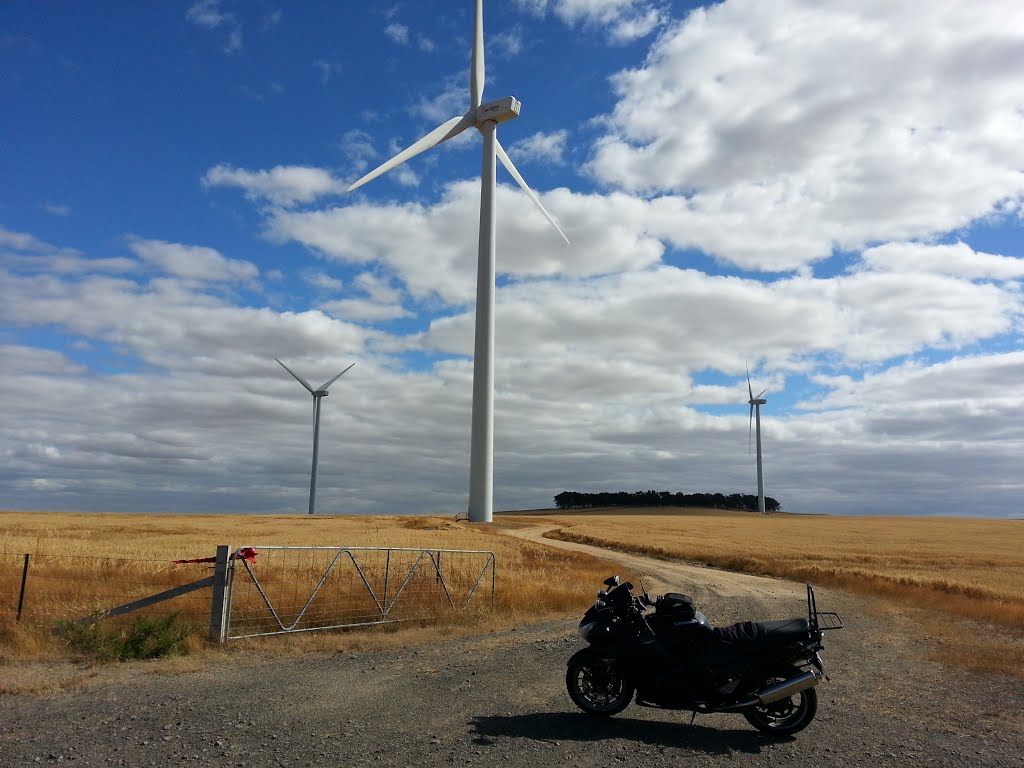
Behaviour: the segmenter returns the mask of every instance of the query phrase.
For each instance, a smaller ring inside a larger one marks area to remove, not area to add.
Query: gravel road
[[[565,661],[580,646],[572,619],[386,653],[322,654],[252,663],[216,659],[201,671],[168,676],[138,665],[106,682],[59,694],[0,696],[0,768],[28,765],[127,766],[392,766],[493,765],[518,767],[669,766],[1024,766],[1024,689],[1018,681],[951,671],[924,659],[932,643],[906,616],[873,600],[818,589],[819,609],[841,611],[848,628],[829,635],[824,655],[833,681],[820,686],[818,717],[804,732],[786,740],[764,738],[737,715],[690,716],[632,706],[613,719],[599,720],[578,713],[564,690]],[[615,555],[629,577],[642,576],[651,594],[669,589],[689,592],[714,623],[799,616],[804,610],[802,585]]]

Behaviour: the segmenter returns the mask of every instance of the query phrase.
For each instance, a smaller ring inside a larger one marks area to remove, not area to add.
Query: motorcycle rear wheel
[[[788,698],[765,705],[756,705],[743,712],[747,721],[761,732],[775,736],[788,736],[803,730],[815,717],[817,705],[817,694],[815,688],[809,688]],[[766,687],[799,675],[801,670],[794,668],[780,670],[778,674],[768,678],[764,683]]]
[[[579,655],[570,660],[566,675],[566,685],[570,698],[580,709],[588,714],[598,716],[609,716],[619,713],[629,705],[635,692],[635,687],[613,662],[608,662],[588,654],[583,656]]]

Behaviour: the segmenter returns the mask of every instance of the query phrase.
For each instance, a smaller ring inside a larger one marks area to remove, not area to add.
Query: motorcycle
[[[633,585],[614,576],[603,582],[610,589],[599,591],[597,600],[585,613],[577,631],[589,645],[569,658],[565,682],[570,698],[583,712],[607,717],[623,711],[635,697],[636,705],[701,713],[738,713],[762,733],[785,737],[805,729],[817,712],[817,684],[828,679],[820,654],[824,631],[844,628],[838,613],[818,611],[812,586],[807,583],[807,618],[762,622],[749,621],[716,628],[686,594],[666,593],[653,602],[645,591],[634,596]]]

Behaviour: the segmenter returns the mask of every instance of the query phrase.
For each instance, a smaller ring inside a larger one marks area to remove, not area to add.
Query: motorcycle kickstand
[[[689,724],[690,728],[694,724],[697,713],[698,712],[694,711],[692,713],[691,720]]]

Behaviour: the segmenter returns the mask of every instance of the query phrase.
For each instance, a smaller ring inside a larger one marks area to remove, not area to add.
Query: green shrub
[[[156,617],[144,616],[136,617],[131,623],[107,630],[103,627],[98,615],[92,623],[58,622],[58,629],[70,646],[79,651],[95,657],[103,661],[118,661],[150,659],[166,656],[187,654],[189,650],[187,639],[198,630],[198,625],[178,620],[179,612]]]

